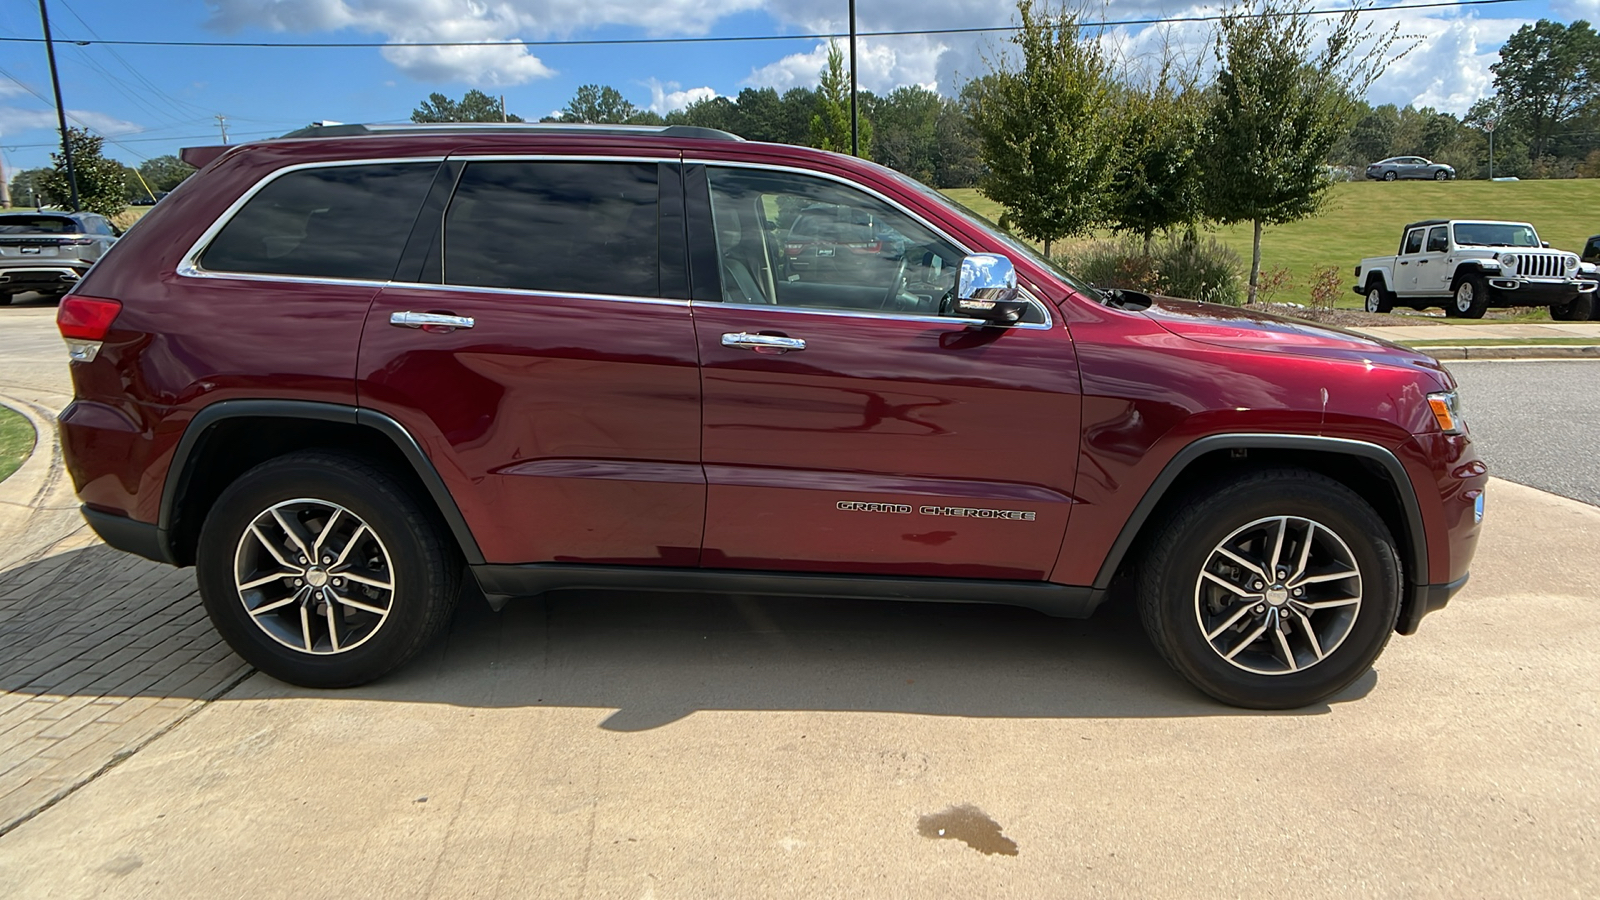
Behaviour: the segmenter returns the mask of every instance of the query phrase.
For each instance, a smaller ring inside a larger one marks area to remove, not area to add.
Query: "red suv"
[[[442,628],[467,577],[493,602],[567,587],[1013,603],[1058,616],[1089,616],[1116,583],[1127,583],[1159,652],[1197,687],[1230,704],[1268,708],[1301,706],[1341,690],[1366,671],[1394,631],[1409,635],[1465,581],[1482,517],[1485,474],[1458,414],[1452,377],[1429,357],[1369,338],[1212,305],[1096,291],[930,189],[875,164],[801,147],[757,144],[706,129],[499,126],[320,126],[270,141],[188,153],[203,169],[152,210],[76,287],[59,310],[77,395],[60,419],[64,452],[90,524],[112,546],[181,566],[194,565],[211,620],[242,657],[273,676],[307,686],[359,685],[407,661]],[[785,265],[795,218],[819,207],[849,210],[904,245],[822,272]]]

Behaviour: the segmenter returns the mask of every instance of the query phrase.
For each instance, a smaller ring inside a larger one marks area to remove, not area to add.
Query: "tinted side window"
[[[476,162],[466,166],[445,215],[444,252],[444,282],[448,284],[557,292],[652,297],[659,296],[659,194],[656,163],[594,162]]]
[[[875,197],[828,180],[790,173],[715,167],[709,169],[713,216],[724,302],[939,316],[954,282],[963,252],[915,220]],[[1035,311],[1026,321],[1043,321]]]
[[[1412,254],[1420,252],[1422,247],[1424,234],[1424,229],[1416,229],[1408,233],[1403,250],[1403,254]]]
[[[1437,226],[1429,230],[1427,242],[1427,252],[1444,252],[1448,250],[1448,231],[1446,226]]]
[[[384,281],[391,278],[437,166],[437,162],[335,166],[295,171],[277,178],[254,195],[225,226],[199,258],[202,268],[213,271],[304,276]]]

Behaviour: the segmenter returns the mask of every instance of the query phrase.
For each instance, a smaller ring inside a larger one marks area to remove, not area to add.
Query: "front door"
[[[437,186],[419,228],[425,256],[415,282],[390,284],[373,302],[363,335],[358,384],[362,406],[393,416],[413,434],[441,472],[489,563],[563,562],[694,567],[698,563],[705,490],[699,462],[700,402],[695,343],[687,293],[676,162],[501,159],[451,162],[458,176]],[[677,214],[678,228],[661,228]]]
[[[964,252],[918,219],[877,196],[819,176],[712,165],[689,175],[689,190],[709,191],[712,227],[691,230],[697,272],[694,317],[701,362],[704,419],[702,449],[708,492],[702,567],[1042,581],[1055,564],[1069,512],[1080,420],[1079,380],[1070,336],[1041,303],[1025,324],[1008,329],[983,328],[939,314]],[[714,260],[720,297],[701,298],[700,260]]]

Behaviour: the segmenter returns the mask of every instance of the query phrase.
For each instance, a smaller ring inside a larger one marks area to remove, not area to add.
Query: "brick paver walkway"
[[[193,583],[193,572],[141,560],[95,543],[0,572],[0,836],[148,743],[242,680],[252,670],[225,646],[206,619]]]

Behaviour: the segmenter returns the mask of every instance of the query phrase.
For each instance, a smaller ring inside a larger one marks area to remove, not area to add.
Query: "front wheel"
[[[1445,311],[1451,316],[1463,318],[1478,319],[1482,318],[1488,306],[1489,292],[1487,284],[1480,276],[1470,275],[1461,278]]]
[[[1584,293],[1576,296],[1573,300],[1566,304],[1550,307],[1551,318],[1558,321],[1587,321],[1593,318],[1595,310],[1594,293]]]
[[[1284,709],[1308,705],[1344,689],[1366,672],[1385,646],[1398,617],[1402,573],[1387,525],[1358,494],[1330,478],[1304,470],[1270,470],[1230,478],[1191,498],[1170,517],[1152,541],[1139,577],[1140,617],[1155,647],[1171,666],[1201,690],[1226,703],[1247,708]]]
[[[1434,175],[1434,180],[1441,182],[1448,180],[1448,174],[1444,171],[1437,171]]]
[[[204,524],[195,563],[202,600],[216,629],[239,655],[263,672],[288,683],[317,688],[356,686],[377,678],[409,660],[441,630],[454,607],[463,570],[454,547],[447,543],[434,519],[397,478],[357,457],[310,450],[270,460],[248,471],[221,493]]]

